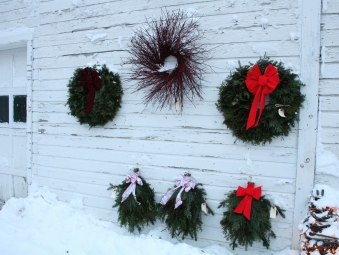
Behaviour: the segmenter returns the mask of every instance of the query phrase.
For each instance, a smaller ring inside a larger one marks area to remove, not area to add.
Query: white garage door
[[[12,197],[23,197],[27,196],[27,186],[26,182],[27,176],[27,158],[26,154],[27,146],[26,130],[27,114],[27,96],[26,89],[28,84],[27,79],[27,52],[26,48],[16,48],[18,49],[0,50],[0,199],[5,201]]]

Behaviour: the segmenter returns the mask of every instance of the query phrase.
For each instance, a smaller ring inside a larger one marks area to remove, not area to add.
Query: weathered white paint
[[[33,123],[27,130],[27,168],[32,170],[39,185],[47,185],[58,194],[59,200],[68,201],[75,196],[83,196],[86,210],[105,220],[117,221],[116,209],[111,209],[113,202],[107,189],[108,183],[120,183],[132,167],[139,166],[142,174],[155,189],[157,201],[179,174],[189,170],[197,180],[203,183],[208,195],[208,202],[216,213],[216,217],[204,217],[204,231],[200,234],[198,243],[188,240],[196,245],[219,243],[226,245],[219,223],[223,211],[216,208],[228,191],[236,189],[238,185],[245,185],[250,178],[287,210],[285,219],[279,217],[271,221],[278,238],[271,243],[271,250],[279,250],[292,245],[292,232],[297,233],[295,227],[306,200],[305,191],[314,184],[310,177],[304,188],[299,166],[307,157],[312,159],[306,168],[311,170],[314,163],[314,147],[315,136],[307,140],[307,135],[298,130],[312,130],[316,121],[317,100],[313,102],[318,80],[315,75],[311,80],[312,88],[306,87],[303,92],[310,96],[301,116],[302,121],[287,138],[274,140],[271,144],[264,146],[253,146],[235,141],[215,106],[218,95],[218,87],[240,59],[241,63],[255,62],[265,52],[275,60],[280,60],[307,79],[308,67],[315,68],[316,54],[308,55],[306,42],[312,27],[316,32],[321,24],[313,26],[303,15],[312,12],[294,0],[280,0],[236,1],[232,4],[226,1],[214,0],[159,0],[155,1],[137,0],[84,0],[75,5],[71,1],[51,0],[7,1],[2,3],[0,28],[12,33],[4,43],[9,49],[14,46],[14,37],[28,46],[29,79],[33,82],[32,91],[27,91],[31,110],[26,123]],[[186,101],[182,116],[168,108],[158,112],[151,106],[144,108],[143,93],[131,94],[132,83],[125,82],[129,75],[129,66],[120,64],[129,56],[126,50],[132,33],[144,23],[146,17],[160,17],[161,7],[170,10],[181,8],[199,11],[202,16],[199,29],[205,33],[201,40],[211,50],[211,59],[207,62],[214,68],[206,73],[203,91],[204,100],[196,102],[195,107]],[[96,62],[109,64],[118,69],[123,81],[124,94],[122,107],[115,119],[104,127],[90,128],[86,125],[80,126],[73,116],[68,115],[69,110],[65,104],[67,97],[67,83],[75,68]],[[327,49],[326,67],[337,70],[338,49],[332,45],[337,31],[322,33],[322,41]],[[331,77],[321,77],[320,93],[333,93],[330,97],[321,99],[328,108],[335,109],[336,99]],[[338,11],[337,0],[328,0],[328,6],[321,25],[332,30],[337,26],[331,22]],[[18,25],[36,29],[25,35],[14,34]],[[260,243],[255,243],[250,252],[255,255],[264,251]],[[91,42],[91,36],[107,35],[100,40]],[[338,127],[336,121],[331,119],[325,125]],[[325,133],[329,140],[336,131]],[[236,249],[237,254],[247,253],[242,249]],[[262,19],[268,27],[263,29]],[[307,118],[310,112],[314,119]],[[302,149],[307,144],[310,150]],[[298,194],[301,185],[304,190]]]
[[[321,47],[326,49],[321,56],[322,66],[319,89],[319,121],[320,131],[318,137],[319,141],[319,145],[324,147],[325,151],[329,156],[332,153],[339,158],[339,136],[338,130],[339,124],[338,120],[339,114],[338,105],[339,77],[338,73],[339,73],[339,17],[338,12],[339,0],[331,0],[327,2],[327,8],[322,10],[321,23]],[[339,159],[335,160],[336,161],[327,162],[328,168],[335,172],[334,176],[329,174],[325,174],[321,172],[316,173],[315,180],[316,183],[324,183],[330,185],[335,189],[338,189],[338,185],[339,179],[336,175],[339,170],[336,165],[339,161]]]
[[[294,219],[293,227],[292,246],[295,250],[300,247],[299,241],[300,233],[298,226],[306,215],[309,196],[313,188],[315,165],[316,143],[318,107],[318,94],[319,72],[320,34],[320,29],[321,3],[316,0],[312,1],[304,0],[301,3],[301,69],[300,78],[307,85],[300,90],[306,95],[304,106],[300,111],[301,118],[299,124],[298,151],[295,196]]]
[[[26,48],[19,48],[15,49],[9,49],[0,51],[0,75],[1,79],[0,84],[0,95],[4,95],[9,96],[9,123],[0,123],[0,136],[2,137],[3,143],[1,143],[2,149],[0,156],[2,160],[0,164],[1,172],[2,184],[0,187],[2,195],[1,193],[0,199],[7,201],[11,196],[24,197],[27,195],[27,186],[26,182],[27,176],[27,160],[26,156],[27,152],[26,125],[25,123],[17,123],[13,121],[13,99],[14,95],[26,95],[26,91],[28,87],[26,75],[27,71]],[[29,141],[29,147],[32,141]]]

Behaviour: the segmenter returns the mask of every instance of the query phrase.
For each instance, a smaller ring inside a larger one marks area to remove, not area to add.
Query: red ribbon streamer
[[[252,127],[254,127],[258,125],[265,103],[265,95],[273,92],[279,83],[280,81],[277,70],[272,64],[268,64],[266,69],[264,75],[262,75],[260,69],[256,63],[252,69],[248,71],[245,82],[248,89],[252,94],[255,94],[249,114],[246,129],[247,130]],[[257,108],[260,101],[260,111],[257,117]]]
[[[84,69],[83,70],[81,74],[81,85],[88,89],[88,97],[86,107],[86,115],[88,115],[92,109],[93,107],[95,95],[95,91],[100,89],[101,85],[101,81],[99,75],[99,73],[95,70],[91,68],[88,67]]]
[[[236,192],[236,196],[244,196],[244,197],[240,202],[236,208],[234,210],[235,213],[243,213],[244,216],[249,220],[250,220],[251,209],[252,205],[252,198],[256,199],[257,201],[260,197],[262,192],[260,187],[254,188],[254,183],[248,183],[248,185],[246,189],[240,186],[238,188]]]

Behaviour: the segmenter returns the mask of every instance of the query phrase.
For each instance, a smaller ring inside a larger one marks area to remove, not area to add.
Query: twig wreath
[[[223,115],[225,119],[223,123],[231,130],[233,135],[245,142],[249,142],[253,144],[264,144],[267,142],[271,142],[273,138],[280,136],[287,136],[298,119],[298,112],[305,98],[300,91],[300,87],[304,85],[290,69],[285,69],[282,63],[270,60],[267,56],[259,59],[255,65],[247,65],[238,67],[235,71],[231,73],[227,79],[223,81],[219,89],[219,98],[216,104],[217,108]]]
[[[261,196],[261,187],[254,187],[254,183],[249,183],[246,188],[239,186],[237,190],[229,192],[226,199],[221,202],[218,208],[222,207],[228,209],[223,214],[222,220],[220,221],[226,240],[230,240],[230,245],[234,250],[238,245],[245,246],[246,251],[249,245],[252,246],[254,241],[262,241],[263,246],[268,249],[270,244],[270,238],[276,238],[276,236],[272,229],[271,224],[270,217],[274,218],[279,214],[285,219],[284,210],[270,202],[265,196]]]
[[[131,65],[132,74],[130,80],[137,81],[134,92],[145,90],[144,102],[147,106],[151,101],[153,105],[158,104],[158,108],[162,109],[166,105],[170,107],[175,106],[176,109],[182,111],[185,97],[193,103],[194,96],[198,96],[202,100],[201,90],[204,70],[206,69],[207,51],[203,46],[198,43],[200,35],[197,29],[198,24],[196,19],[189,18],[185,12],[181,10],[169,12],[168,10],[162,12],[161,20],[147,20],[144,27],[136,31],[131,40],[129,52],[131,56],[127,59],[126,63]]]
[[[70,114],[77,118],[80,124],[87,124],[91,127],[99,125],[104,125],[115,117],[121,105],[121,99],[123,92],[119,74],[111,72],[104,64],[100,70],[96,66],[76,69],[68,84],[68,90],[69,96],[67,102],[70,109]]]

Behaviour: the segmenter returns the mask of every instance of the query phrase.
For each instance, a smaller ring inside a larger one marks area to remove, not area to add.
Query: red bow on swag
[[[240,202],[236,208],[234,210],[235,213],[243,213],[244,216],[249,220],[250,220],[251,209],[252,203],[252,198],[259,200],[259,199],[261,195],[261,187],[254,188],[254,183],[248,183],[248,185],[246,189],[240,186],[238,188],[236,192],[236,196],[244,196],[244,197]]]
[[[280,81],[277,70],[272,64],[268,64],[266,69],[264,75],[262,75],[260,69],[256,63],[252,69],[248,71],[245,82],[248,89],[252,94],[255,94],[249,114],[246,129],[247,130],[252,127],[254,127],[258,125],[265,103],[265,95],[273,92],[279,83]],[[257,108],[260,101],[260,111],[257,117]]]
[[[95,95],[95,91],[100,89],[101,85],[101,81],[99,75],[97,71],[91,68],[88,67],[84,69],[83,70],[81,74],[81,85],[88,89],[88,97],[86,107],[86,115],[88,115],[91,110],[92,110],[94,102]]]

